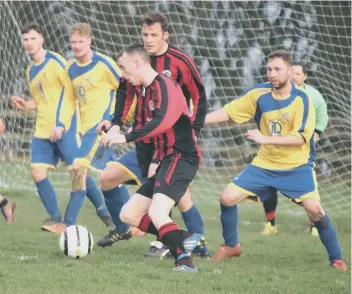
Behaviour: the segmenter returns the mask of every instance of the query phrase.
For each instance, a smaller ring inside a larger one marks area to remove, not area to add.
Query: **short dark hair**
[[[292,59],[290,53],[284,50],[277,50],[279,51],[274,51],[268,55],[267,61],[274,58],[282,58],[284,62],[285,62],[289,65],[292,66]]]
[[[143,45],[135,43],[133,43],[123,48],[125,49],[121,50],[117,56],[117,61],[124,53],[131,54],[138,54],[144,58],[146,60],[144,61],[150,62],[150,57],[148,53],[145,49]]]
[[[28,23],[30,24],[26,24],[23,28],[21,32],[21,34],[25,34],[31,32],[29,31],[33,30],[42,35],[43,37],[43,32],[41,26],[39,24],[35,23]]]
[[[156,23],[160,23],[161,27],[164,32],[168,32],[168,21],[167,17],[163,14],[159,12],[155,11],[150,11],[144,15],[143,18],[143,22],[142,20],[143,25],[148,25],[148,26],[152,25]]]
[[[308,73],[308,68],[307,64],[306,64],[302,62],[293,62],[293,64],[291,65],[296,66],[301,66],[302,68],[303,73],[306,74]]]

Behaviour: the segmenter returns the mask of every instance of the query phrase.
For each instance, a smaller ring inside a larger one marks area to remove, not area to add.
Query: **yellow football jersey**
[[[286,136],[290,135],[303,138],[305,142],[302,146],[281,146],[265,144],[261,145],[257,155],[253,160],[252,164],[262,168],[276,170],[286,170],[294,168],[307,163],[312,163],[315,159],[315,147],[313,139],[313,134],[315,126],[315,112],[313,100],[304,90],[297,88],[292,84],[292,90],[288,97],[281,98],[275,97],[270,83],[258,84],[246,91],[243,96],[231,102],[224,107],[231,119],[238,123],[243,123],[248,121],[254,119],[258,126],[258,128],[264,136]]]
[[[65,94],[64,87],[60,76],[65,72],[66,60],[61,55],[47,50],[44,60],[38,64],[34,63],[30,64],[26,71],[26,77],[31,96],[36,101],[37,107],[37,111],[35,131],[34,136],[43,139],[49,138],[51,131],[57,123],[58,115],[60,111],[60,107]],[[70,127],[73,111],[70,118],[67,123],[67,128]]]
[[[114,61],[109,57],[97,52],[93,52],[93,57],[87,64],[81,64],[76,60],[70,61],[67,66],[65,78],[68,79],[72,86],[68,91],[74,91],[74,96],[78,101],[80,116],[80,132],[83,135],[89,131],[94,132],[97,124],[104,120],[111,120],[115,106],[115,95],[118,88],[121,74],[120,70]],[[74,103],[66,102],[70,105],[62,108],[60,119],[64,124],[69,121]],[[65,97],[71,97],[71,94]]]

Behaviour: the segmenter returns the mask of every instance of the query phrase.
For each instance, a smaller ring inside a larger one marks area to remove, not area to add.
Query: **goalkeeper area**
[[[0,293],[149,293],[301,293],[348,293],[351,287],[350,271],[343,273],[331,269],[324,248],[319,239],[308,235],[309,221],[302,208],[280,196],[277,217],[278,235],[271,237],[260,236],[266,219],[262,206],[242,203],[239,207],[239,238],[243,252],[242,257],[218,264],[196,259],[200,272],[194,276],[171,272],[170,261],[145,260],[143,255],[153,237],[136,238],[104,249],[95,247],[91,255],[81,260],[70,260],[59,251],[58,236],[38,231],[46,216],[30,175],[29,157],[36,113],[30,111],[13,110],[11,106],[11,95],[29,95],[25,80],[24,72],[31,60],[22,48],[21,31],[24,24],[37,21],[44,28],[45,48],[61,54],[67,59],[74,58],[69,43],[69,31],[76,22],[88,22],[93,28],[93,49],[113,57],[125,46],[133,42],[141,42],[141,16],[150,10],[157,10],[166,14],[169,20],[170,43],[178,47],[193,57],[203,79],[209,103],[209,111],[218,109],[240,95],[244,89],[266,80],[265,57],[274,50],[285,49],[291,53],[295,62],[305,62],[309,68],[307,83],[319,90],[327,103],[329,116],[328,126],[317,145],[316,170],[323,207],[329,214],[336,229],[347,266],[351,266],[351,1],[175,1],[161,0],[153,1],[0,1],[0,117],[5,120],[7,131],[0,135],[0,193],[19,202],[15,223],[10,225],[0,220],[1,239],[0,262]],[[210,250],[213,254],[222,242],[219,201],[221,190],[252,160],[258,149],[257,144],[246,140],[244,135],[248,129],[256,128],[254,121],[241,125],[225,123],[203,129],[198,141],[203,155],[203,161],[192,187],[192,197],[203,215]],[[90,204],[85,202],[77,222],[89,229],[96,241],[107,233]],[[65,167],[60,167],[50,175],[63,209],[68,201],[71,182]],[[115,151],[120,155],[134,147],[128,143]],[[182,220],[175,209],[176,222],[183,226]]]

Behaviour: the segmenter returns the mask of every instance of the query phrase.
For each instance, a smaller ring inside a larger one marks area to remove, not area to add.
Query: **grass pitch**
[[[13,192],[4,194],[19,202],[16,214],[16,222],[10,225],[0,220],[1,239],[0,256],[0,293],[125,293],[281,293],[350,293],[351,283],[351,272],[336,271],[329,266],[325,249],[318,238],[312,237],[308,234],[308,221],[305,215],[290,215],[279,212],[277,218],[279,235],[268,237],[260,236],[264,223],[264,213],[260,206],[240,205],[239,212],[240,216],[239,235],[243,253],[240,258],[235,258],[222,263],[213,263],[196,258],[195,262],[201,271],[197,274],[189,274],[172,272],[172,260],[147,260],[142,256],[154,238],[150,236],[123,241],[109,248],[102,249],[95,246],[90,256],[80,260],[72,260],[59,251],[59,236],[41,231],[40,226],[46,215],[38,197],[34,192]],[[204,220],[210,250],[214,252],[222,243],[219,206],[199,204]],[[349,216],[330,215],[337,231],[344,255],[344,261],[351,265],[351,220]],[[79,217],[78,223],[87,227],[92,233],[96,242],[100,237],[106,234],[106,230],[96,215],[93,206],[86,201]],[[64,209],[69,196],[60,192],[60,204]],[[175,219],[179,225],[183,226],[182,220],[175,209]]]

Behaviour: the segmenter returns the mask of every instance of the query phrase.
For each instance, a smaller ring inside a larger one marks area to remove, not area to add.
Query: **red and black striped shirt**
[[[193,129],[188,107],[185,99],[182,99],[183,94],[181,88],[174,81],[163,75],[158,74],[152,83],[146,88],[142,87],[142,93],[138,97],[136,108],[136,113],[142,114],[139,120],[140,125],[136,125],[132,132],[126,135],[126,142],[139,141],[153,138],[155,152],[155,156],[160,161],[167,155],[177,152],[190,158],[194,158],[197,164],[200,162],[200,153],[196,141],[195,133]]]
[[[194,61],[191,57],[177,48],[169,44],[167,51],[163,54],[159,56],[151,56],[151,65],[156,71],[169,77],[175,81],[181,88],[189,108],[192,99],[192,115],[191,120],[193,128],[198,132],[203,127],[207,111],[207,101],[205,89],[201,78]],[[133,86],[125,82],[121,82],[117,92],[113,124],[122,126],[133,100],[135,92],[133,90]],[[139,118],[136,113],[135,119]]]

